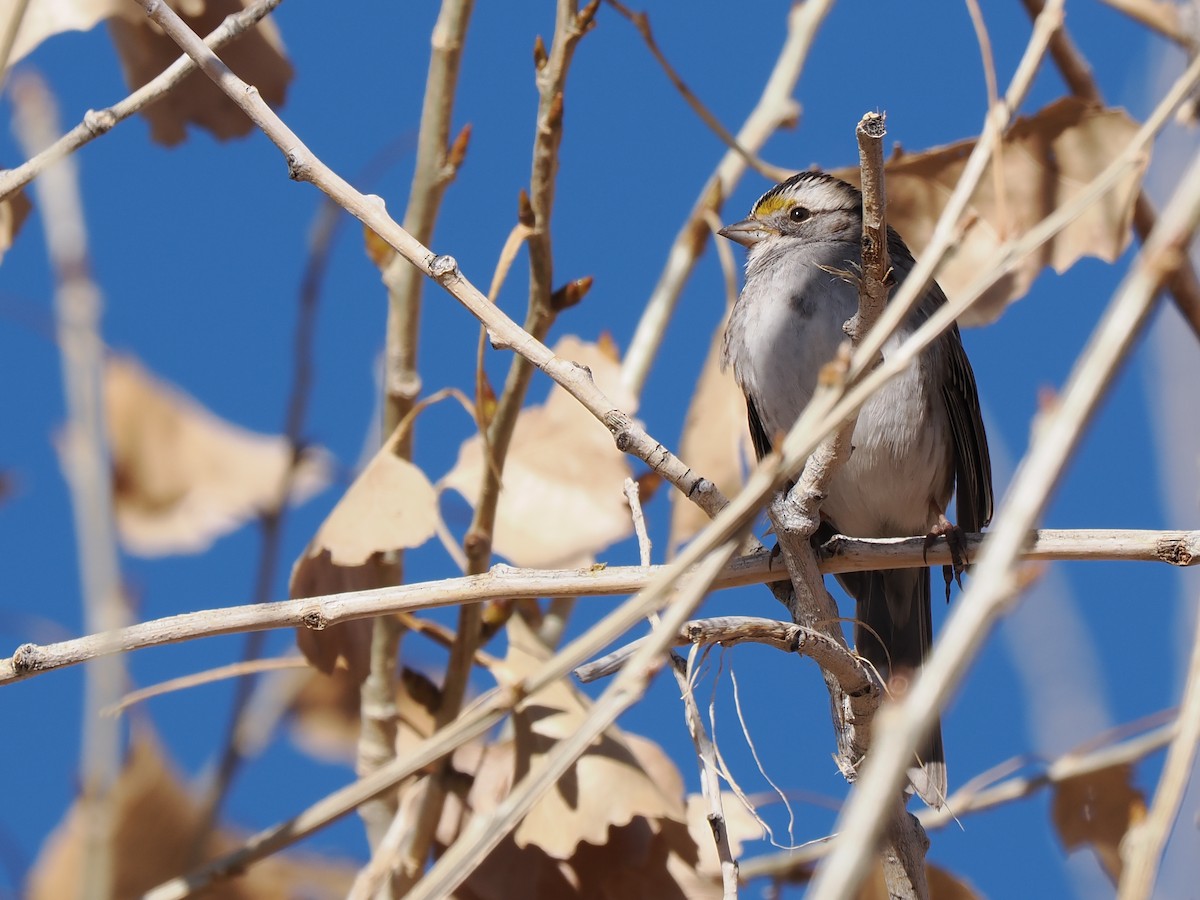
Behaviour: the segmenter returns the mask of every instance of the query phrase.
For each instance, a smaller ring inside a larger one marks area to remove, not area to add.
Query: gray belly
[[[926,533],[949,502],[953,476],[949,423],[942,399],[931,377],[931,362],[939,351],[936,344],[924,356],[881,389],[861,410],[852,438],[853,452],[832,481],[821,511],[840,532],[861,537],[899,536]],[[813,394],[821,368],[832,359],[844,337],[841,326],[857,307],[854,288],[827,276],[809,279],[798,299],[789,298],[783,284],[749,283],[732,314],[727,335],[726,357],[740,386],[753,400],[770,438],[790,429]],[[906,328],[883,348],[886,358],[912,330]],[[791,287],[797,286],[792,272]]]

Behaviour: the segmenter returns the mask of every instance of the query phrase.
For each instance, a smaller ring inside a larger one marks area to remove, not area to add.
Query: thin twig
[[[13,169],[0,172],[0,201],[5,199],[35,178],[50,165],[106,133],[118,124],[164,96],[198,68],[196,63],[185,54],[159,75],[118,103],[106,109],[88,111],[78,125],[24,163]],[[223,47],[254,26],[279,6],[282,0],[260,0],[239,12],[230,14],[203,41],[213,50]]]
[[[671,653],[670,658],[672,672],[680,690],[685,712],[685,720],[696,750],[701,779],[702,793],[708,807],[707,819],[716,848],[721,872],[724,900],[734,900],[738,895],[739,866],[733,853],[724,812],[720,777],[714,744],[707,732],[695,698],[691,682],[690,664],[677,654]]]
[[[1117,894],[1118,900],[1143,900],[1152,896],[1161,859],[1176,820],[1194,767],[1200,739],[1200,615],[1197,615],[1191,659],[1177,720],[1177,728],[1169,746],[1163,768],[1149,812],[1144,821],[1134,826],[1127,838],[1128,850],[1123,846],[1124,865]]]
[[[734,858],[724,814],[721,788],[715,748],[705,728],[693,689],[689,662],[673,651],[669,656],[672,674],[676,681],[684,708],[686,725],[695,746],[702,784],[702,793],[709,807],[708,819],[720,866],[725,900],[736,900],[738,882],[737,863]],[[629,504],[639,549],[639,559],[643,568],[651,565],[651,545],[640,500],[638,484],[631,478],[625,478],[624,492]],[[659,618],[655,615],[651,617],[651,623],[657,626]]]
[[[629,507],[639,550],[639,562],[644,567],[650,567],[652,546],[646,525],[644,513],[640,500],[640,493],[638,483],[631,478],[626,477],[623,488]]]
[[[267,603],[273,595],[281,556],[285,522],[289,501],[304,453],[304,431],[313,380],[314,341],[322,282],[338,225],[342,219],[341,210],[329,200],[320,202],[310,233],[308,259],[301,281],[293,342],[292,377],[285,413],[284,434],[290,453],[289,462],[281,477],[274,501],[259,517],[260,546],[251,595],[253,603]],[[203,854],[205,845],[219,818],[221,809],[238,769],[246,756],[249,731],[242,725],[258,683],[257,671],[250,670],[236,680],[218,762],[202,803],[200,817],[193,841],[193,857],[199,859]],[[265,633],[255,632],[248,635],[242,649],[242,662],[248,663],[262,657],[265,645]]]
[[[599,0],[594,0],[580,12],[574,0],[558,0],[554,34],[548,56],[537,65],[536,78],[539,94],[528,199],[532,230],[526,239],[530,269],[529,296],[524,332],[544,341],[558,313],[554,303],[551,232],[550,228],[563,128],[565,87],[573,55],[580,40],[591,29]],[[489,464],[481,468],[481,483],[470,526],[463,540],[468,575],[484,572],[491,561],[491,550],[500,498],[501,478],[508,450],[534,369],[521,355],[514,355],[491,422],[484,438]],[[458,640],[451,650],[434,727],[441,729],[458,717],[473,668],[473,656],[482,639],[483,609],[476,603],[460,608],[457,628]],[[447,793],[442,776],[424,780],[413,803],[417,806],[416,825],[405,838],[397,891],[407,894],[412,884],[423,875]]]
[[[988,109],[995,107],[1000,102],[994,57],[990,38],[979,0],[965,0],[979,46],[987,93]],[[1003,162],[1004,142],[1000,141],[995,150],[995,161],[992,167],[994,197],[997,205],[996,218],[1000,225],[1001,236],[1007,232],[1009,225],[1007,210],[1007,195]]]
[[[1200,218],[1200,159],[1198,155],[1121,287],[1077,363],[1056,408],[1045,413],[1001,511],[961,603],[956,605],[937,645],[903,701],[887,712],[887,720],[858,787],[841,815],[840,840],[813,887],[814,900],[831,900],[851,892],[864,873],[881,824],[876,805],[899,790],[905,765],[972,659],[1021,585],[1013,567],[1026,537],[1043,510],[1084,429],[1146,321],[1156,295],[1168,273],[1177,266]]]
[[[609,596],[635,593],[661,575],[668,567],[611,567],[559,570],[524,570],[497,564],[487,574],[255,605],[237,605],[187,613],[130,625],[105,638],[100,633],[43,645],[25,643],[11,657],[0,659],[0,686],[92,660],[106,652],[125,652],[213,636],[276,628],[307,628],[320,630],[345,621],[390,613],[402,613],[502,598],[536,598],[550,596]],[[1200,531],[1044,530],[1032,532],[1021,558],[1028,560],[1111,560],[1153,562],[1182,567],[1200,565]],[[924,538],[859,539],[836,536],[824,545],[820,567],[824,574],[892,568],[912,568],[951,563],[950,551],[944,544],[932,546],[924,557]],[[787,579],[787,574],[764,551],[734,560],[714,585],[719,589]],[[968,534],[966,548],[971,559],[978,555],[983,537]]]
[[[111,652],[117,643],[116,633],[130,620],[121,582],[115,526],[110,459],[102,393],[104,373],[104,346],[99,333],[103,299],[98,285],[91,279],[86,227],[74,161],[65,160],[46,171],[35,187],[55,282],[55,314],[66,398],[67,425],[63,447],[79,556],[84,619],[89,630],[97,635],[99,655],[86,671],[81,769],[81,802],[83,819],[82,898],[107,898],[112,889],[115,869],[113,788],[122,767],[120,722],[99,713],[119,700],[127,679],[122,659]],[[57,103],[39,76],[27,73],[13,80],[16,131],[26,153],[34,155],[53,142],[58,132]]]
[[[727,647],[743,643],[759,643],[786,652],[810,656],[821,668],[833,671],[850,691],[865,689],[872,681],[872,674],[857,655],[822,632],[800,625],[765,618],[745,616],[723,616],[685,622],[673,639],[674,647],[691,645],[702,647],[718,644]],[[647,639],[641,638],[619,648],[598,659],[576,668],[573,673],[585,684],[617,673]]]
[[[133,706],[154,698],[189,689],[239,677],[249,672],[258,673],[284,670],[309,668],[309,663],[302,655],[242,661],[170,679],[127,693],[115,704],[101,710],[101,715],[116,716]]]
[[[607,4],[632,24],[639,33],[647,47],[677,91],[691,108],[727,148],[740,156],[748,166],[768,180],[778,182],[790,177],[795,171],[771,165],[762,160],[756,153],[740,144],[737,139],[704,104],[687,85],[660,49],[653,35],[648,13],[633,11],[617,0],[606,0]]]

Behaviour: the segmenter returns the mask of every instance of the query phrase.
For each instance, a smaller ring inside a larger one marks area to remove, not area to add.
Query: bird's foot
[[[956,581],[962,589],[961,576],[969,562],[967,558],[965,532],[958,526],[950,521],[943,515],[939,515],[939,520],[925,537],[923,548],[923,559],[927,562],[928,551],[940,537],[945,539],[951,555],[951,564],[943,567],[947,603],[950,599],[951,584]]]

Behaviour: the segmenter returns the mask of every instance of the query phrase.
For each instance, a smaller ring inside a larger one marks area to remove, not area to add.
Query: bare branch
[[[55,316],[66,395],[67,422],[63,444],[79,557],[85,623],[96,634],[101,658],[89,666],[86,677],[81,762],[82,812],[85,823],[82,856],[82,896],[87,900],[107,897],[112,887],[115,868],[113,840],[114,814],[112,791],[121,769],[121,730],[115,718],[102,716],[100,711],[119,701],[127,677],[122,660],[113,654],[117,632],[130,620],[121,582],[113,506],[111,466],[101,390],[104,370],[104,345],[99,333],[103,296],[92,278],[82,201],[73,160],[65,160],[45,173],[36,186],[48,251],[55,278]],[[35,154],[53,142],[58,131],[56,101],[40,77],[25,72],[12,83],[16,131],[26,153]]]
[[[0,659],[0,686],[88,661],[106,653],[124,652],[213,636],[276,628],[309,628],[319,630],[349,620],[505,598],[625,595],[641,590],[670,567],[604,567],[562,570],[524,570],[497,564],[487,574],[256,605],[237,605],[176,615],[125,627],[107,636],[95,634],[45,645],[23,644],[10,658]],[[1155,562],[1184,567],[1200,564],[1200,531],[1044,530],[1032,533],[1021,557],[1026,560],[1114,560]],[[926,561],[923,551],[924,538],[854,539],[838,535],[823,546],[820,567],[825,574],[886,568],[904,568],[947,564],[952,560],[946,545],[930,547]],[[735,559],[713,585],[718,589],[786,580],[788,576],[764,551]],[[966,535],[968,553],[976,559],[985,540],[982,535]]]
[[[862,692],[873,684],[874,676],[857,655],[824,633],[804,626],[771,619],[743,616],[725,616],[685,622],[674,638],[674,646],[696,645],[701,647],[717,644],[728,647],[743,643],[760,643],[782,651],[810,657],[822,668],[833,672],[849,692]],[[640,648],[647,638],[641,638],[615,650],[596,660],[575,669],[574,673],[584,684],[615,674]]]
[[[1008,603],[1020,587],[1013,567],[1029,530],[1034,526],[1096,407],[1145,322],[1159,288],[1178,262],[1200,219],[1200,161],[1197,157],[1122,285],[1077,364],[1057,407],[1045,414],[1046,420],[1036,429],[1033,444],[1016,477],[966,594],[956,607],[937,644],[906,698],[893,710],[884,710],[887,720],[858,787],[842,814],[839,843],[814,885],[814,900],[845,896],[860,879],[882,824],[876,806],[899,789],[905,764]]]
[[[788,496],[777,496],[768,509],[791,580],[793,592],[784,600],[795,623],[823,631],[832,640],[846,647],[835,602],[825,587],[810,539],[820,525],[820,506],[831,480],[849,455],[858,410],[840,419],[836,430],[821,441],[808,458],[801,474]],[[883,183],[882,139],[886,133],[882,116],[868,112],[857,125],[863,188],[862,273],[859,283],[859,304],[855,315],[843,326],[855,347],[877,322],[887,301],[889,264]],[[864,690],[856,691],[841,683],[832,670],[821,669],[830,695],[839,769],[852,781],[868,746],[868,736],[879,697],[876,685],[870,681]],[[836,359],[827,365],[809,409],[831,404],[844,386],[849,366],[850,351],[845,347]]]
[[[463,46],[474,0],[443,0],[433,31],[414,171],[404,221],[405,229],[423,244],[431,241],[442,198],[463,159],[470,130],[465,129],[453,146],[450,142],[450,130]],[[388,289],[383,412],[384,434],[389,434],[412,412],[421,386],[417,363],[423,274],[398,255],[384,270],[383,279]],[[363,776],[395,758],[398,713],[395,704],[395,681],[399,648],[405,628],[394,616],[381,616],[373,622],[369,672],[360,689],[361,728],[356,755],[356,771]],[[387,793],[359,809],[373,849],[382,846],[386,835],[394,841],[403,838],[416,839],[425,833],[418,827],[397,835],[398,803],[396,795]],[[475,644],[458,649],[465,638],[461,628],[458,641],[452,646],[453,672],[471,668]],[[355,887],[373,894],[391,867],[370,866]],[[413,430],[409,429],[400,439],[394,451],[400,458],[412,460]],[[388,554],[393,583],[402,579],[402,553]],[[402,868],[409,859],[406,847],[392,847],[387,859],[399,858]],[[424,859],[412,864],[419,872]],[[404,884],[396,884],[398,894]],[[450,696],[457,696],[451,685]]]
[[[709,809],[707,818],[716,848],[721,871],[724,900],[735,900],[738,892],[738,864],[733,854],[724,813],[720,777],[715,746],[706,729],[696,701],[690,678],[690,664],[673,652],[670,656],[671,667],[684,704],[686,723],[696,749],[701,778],[702,792]]]
[[[1195,764],[1197,749],[1200,744],[1200,616],[1198,614],[1189,669],[1179,709],[1176,732],[1169,745],[1163,769],[1149,812],[1144,820],[1134,826],[1127,838],[1129,844],[1117,894],[1118,900],[1143,900],[1152,896],[1160,861],[1176,820]]]

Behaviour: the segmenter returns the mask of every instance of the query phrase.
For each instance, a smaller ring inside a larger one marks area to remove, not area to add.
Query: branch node
[[[118,120],[112,110],[107,108],[99,111],[90,109],[84,114],[83,123],[88,130],[90,134],[97,137],[107,132],[113,128]]]
[[[290,150],[286,154],[286,160],[289,179],[299,182],[306,182],[310,180],[309,173],[310,165],[302,150],[298,148]]]
[[[435,255],[429,262],[430,275],[444,285],[458,277],[459,271],[456,259],[450,255]]]
[[[45,660],[45,653],[39,645],[31,643],[27,643],[19,646],[14,653],[12,659],[12,665],[15,673],[19,675],[35,672],[42,668]]]
[[[1155,553],[1160,560],[1171,565],[1181,567],[1188,567],[1197,563],[1198,559],[1189,539],[1190,535],[1186,534],[1174,534],[1172,535],[1164,535],[1155,548]]]
[[[329,624],[328,620],[324,613],[319,609],[313,609],[304,613],[301,618],[301,623],[304,628],[313,631],[323,631]]]

